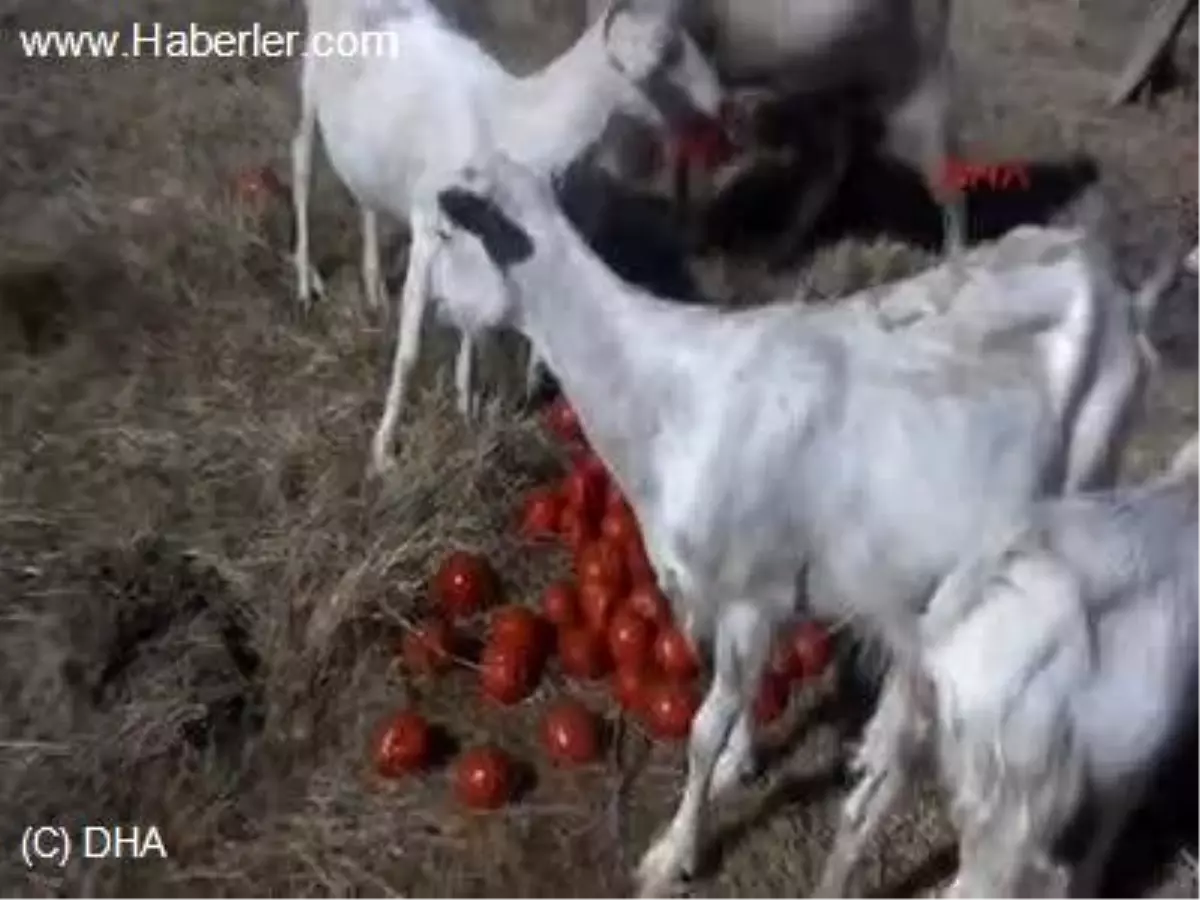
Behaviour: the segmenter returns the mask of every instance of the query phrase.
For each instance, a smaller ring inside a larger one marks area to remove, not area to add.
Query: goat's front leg
[[[680,879],[694,873],[715,764],[727,744],[738,717],[752,704],[769,651],[770,621],[752,601],[740,601],[723,609],[717,622],[714,677],[709,692],[694,721],[689,744],[687,779],[681,802],[670,824],[644,856],[637,871],[639,897],[662,897],[674,891]]]
[[[813,229],[840,189],[849,170],[852,138],[849,125],[839,119],[831,123],[831,164],[824,176],[806,189],[790,224],[781,238],[776,241],[769,254],[768,263],[771,269],[777,271],[791,263],[795,254],[809,237]]]
[[[385,283],[381,272],[378,216],[375,211],[364,206],[361,210],[362,252],[362,275],[365,300],[369,309],[377,311],[383,307],[387,294]]]
[[[715,765],[709,792],[710,798],[715,798],[732,788],[749,781],[757,770],[754,743],[754,723],[752,710],[747,708],[741,712]]]
[[[476,393],[473,376],[474,352],[474,338],[463,331],[460,335],[459,348],[455,365],[455,383],[457,398],[457,407],[461,415],[470,422],[476,418],[479,408],[479,399]]]
[[[530,343],[525,376],[525,399],[527,403],[532,401],[540,384],[542,361],[535,347]]]
[[[301,106],[299,123],[291,144],[292,170],[292,201],[295,226],[295,242],[293,257],[297,289],[297,299],[302,307],[307,307],[314,293],[321,296],[324,292],[324,286],[311,260],[309,238],[308,203],[311,180],[312,156],[315,139],[316,112],[312,105],[309,69],[305,68],[301,75]]]
[[[418,358],[425,308],[429,291],[428,277],[433,247],[430,230],[421,214],[415,212],[412,219],[412,236],[398,319],[398,332],[390,382],[383,414],[372,441],[371,456],[371,474],[380,475],[395,467],[391,446],[404,397],[408,377]]]
[[[914,696],[911,676],[894,665],[885,687],[877,710],[865,730],[863,741],[851,766],[861,778],[843,804],[838,834],[814,895],[818,897],[844,897],[849,878],[872,834],[876,831],[909,784],[913,768],[928,741],[928,723]]]

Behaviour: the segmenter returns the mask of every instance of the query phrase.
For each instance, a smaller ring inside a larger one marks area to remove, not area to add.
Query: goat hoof
[[[667,832],[652,845],[643,858],[636,871],[637,896],[642,898],[657,897],[677,897],[682,895],[694,869],[694,862],[687,857],[671,834]]]
[[[709,798],[715,798],[733,788],[747,788],[759,779],[763,772],[763,768],[756,754],[751,753],[743,759],[735,760],[722,756],[718,758],[709,787]]]
[[[397,464],[395,457],[386,451],[377,449],[373,451],[368,462],[367,471],[368,479],[384,478],[396,470]]]

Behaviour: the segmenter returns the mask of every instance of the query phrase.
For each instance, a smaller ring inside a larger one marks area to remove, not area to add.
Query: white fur
[[[594,147],[614,114],[621,113],[660,126],[665,112],[651,102],[643,84],[651,74],[674,87],[698,115],[716,116],[721,96],[715,76],[692,43],[648,0],[621,0],[608,29],[596,22],[565,54],[538,73],[521,79],[508,73],[478,43],[453,29],[427,0],[308,0],[308,30],[388,32],[394,40],[389,55],[355,58],[305,56],[301,72],[301,118],[293,144],[293,177],[297,235],[295,259],[299,296],[306,303],[313,288],[307,216],[312,147],[318,122],[332,166],[363,207],[363,274],[368,302],[378,308],[384,295],[379,262],[377,213],[408,222],[411,239],[392,374],[384,412],[372,444],[372,467],[379,472],[393,465],[390,446],[404,397],[407,378],[419,354],[421,322],[426,304],[432,197],[465,162],[492,148],[502,149],[546,178],[555,178]],[[460,408],[466,413],[472,406],[470,341],[462,341],[457,369]]]
[[[1146,484],[1042,500],[1009,538],[985,544],[942,582],[921,624],[920,668],[930,687],[924,697],[879,710],[869,729],[878,745],[859,757],[865,776],[856,791],[860,806],[848,805],[822,888],[825,894],[840,892],[868,837],[906,785],[915,761],[936,760],[949,793],[960,838],[960,868],[949,894],[962,897],[1095,896],[1114,841],[1153,773],[1196,710],[1198,611],[1197,455],[1194,437],[1165,473]],[[1087,804],[1094,804],[1092,839],[1076,869],[1053,855],[1057,842]],[[870,795],[869,817],[861,810],[863,794]],[[888,793],[869,787],[890,784]]]
[[[699,638],[715,635],[715,676],[692,732],[687,786],[677,815],[638,869],[642,892],[658,896],[695,862],[715,773],[738,773],[751,746],[749,712],[774,628],[793,613],[803,585],[814,610],[828,617],[855,616],[868,633],[881,637],[909,672],[915,663],[920,616],[934,588],[981,535],[1008,534],[1039,494],[1106,480],[1140,396],[1143,362],[1136,306],[1080,233],[1027,226],[967,257],[968,281],[955,288],[948,310],[898,324],[890,315],[886,289],[818,308],[795,303],[732,312],[671,304],[622,282],[588,249],[539,182],[510,160],[495,159],[463,175],[465,188],[521,227],[535,249],[521,262],[498,262],[503,277],[441,291],[449,317],[480,327],[516,326],[540,351],[578,412],[586,435],[635,509],[657,575],[681,619]],[[492,248],[448,220],[441,227],[435,275],[469,271]],[[912,307],[911,283],[893,289],[902,306]],[[928,283],[931,310],[946,300]]]

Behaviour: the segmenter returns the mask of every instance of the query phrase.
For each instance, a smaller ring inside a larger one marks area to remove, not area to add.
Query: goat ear
[[[528,259],[533,254],[534,244],[528,233],[510,218],[491,200],[459,187],[443,189],[438,195],[438,203],[442,212],[455,224],[478,237],[492,260],[502,269]]]

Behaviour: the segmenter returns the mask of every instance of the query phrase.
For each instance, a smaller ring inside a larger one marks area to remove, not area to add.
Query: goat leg
[[[806,188],[790,225],[769,253],[767,263],[771,271],[780,271],[791,263],[798,250],[803,246],[818,221],[840,189],[849,169],[851,142],[848,124],[839,119],[832,123],[831,166],[822,178]]]

